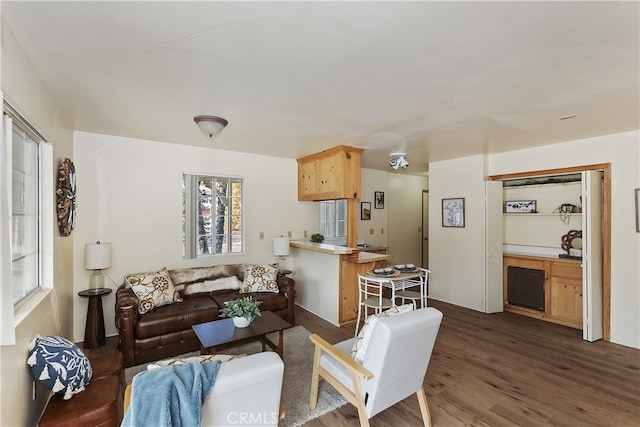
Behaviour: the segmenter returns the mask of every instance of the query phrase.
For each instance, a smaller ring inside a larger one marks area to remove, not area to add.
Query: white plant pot
[[[235,326],[235,327],[240,328],[248,327],[250,325],[251,321],[250,319],[243,317],[233,317],[232,319]]]

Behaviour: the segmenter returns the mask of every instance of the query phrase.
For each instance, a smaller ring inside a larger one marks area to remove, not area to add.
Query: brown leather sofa
[[[224,302],[249,295],[262,302],[260,311],[272,311],[291,324],[295,324],[294,304],[295,300],[295,280],[284,276],[277,276],[278,292],[263,292],[241,293],[236,289],[211,290],[211,283],[221,283],[228,279],[233,281],[237,278],[241,284],[244,279],[244,264],[231,264],[217,266],[167,270],[172,282],[184,301],[161,306],[143,314],[139,314],[138,299],[125,282],[116,291],[115,316],[115,324],[119,331],[119,348],[123,355],[125,368],[131,366],[175,356],[200,349],[199,342],[192,329],[192,325],[217,320],[219,311],[224,306]]]

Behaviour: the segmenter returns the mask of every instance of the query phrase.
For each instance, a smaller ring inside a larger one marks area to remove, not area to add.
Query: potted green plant
[[[220,312],[218,316],[232,318],[233,322],[236,327],[247,327],[254,320],[256,316],[261,316],[259,306],[262,302],[257,301],[248,295],[247,297],[240,298],[230,301],[225,302],[225,307]]]
[[[311,235],[311,242],[321,243],[324,241],[324,237],[323,235],[319,233],[314,233],[316,234]]]
[[[563,222],[564,223],[568,225],[570,221],[571,213],[575,212],[576,206],[575,204],[569,203],[563,203],[560,205],[555,209],[554,209],[553,213],[558,213],[560,217],[560,218]]]

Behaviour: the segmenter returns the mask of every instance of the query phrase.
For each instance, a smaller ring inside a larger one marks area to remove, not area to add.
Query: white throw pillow
[[[276,293],[280,291],[277,284],[277,275],[278,264],[265,264],[259,265],[245,264],[245,271],[244,282],[240,290],[240,293],[260,292],[272,292]]]
[[[382,318],[409,312],[413,310],[413,304],[407,304],[396,307],[393,307],[385,311],[367,318],[355,341],[351,351],[351,358],[363,365],[368,345],[370,340],[376,323]]]
[[[131,288],[133,292],[138,298],[138,310],[141,315],[152,310],[157,307],[170,304],[181,301],[179,294],[176,292],[171,279],[166,268],[159,270],[160,271],[131,274],[125,276],[125,281]]]

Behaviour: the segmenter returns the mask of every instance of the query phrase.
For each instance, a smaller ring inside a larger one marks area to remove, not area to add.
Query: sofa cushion
[[[221,265],[202,267],[193,267],[169,270],[169,274],[173,282],[175,288],[182,296],[191,295],[197,293],[215,291],[221,289],[238,289],[242,283],[244,276],[244,264],[229,264],[227,265]]]
[[[183,330],[191,330],[191,326],[197,324],[217,320],[219,307],[209,296],[198,296],[196,297],[185,298],[183,302],[159,307],[147,313],[143,316],[139,316],[138,321],[135,327],[135,335],[137,339],[149,338]]]
[[[279,292],[279,288],[277,284],[277,274],[278,264],[264,264],[258,265],[250,264],[246,264],[243,284],[240,290],[241,293],[262,292]]]
[[[88,358],[75,344],[65,338],[57,336],[42,336],[34,339],[30,342],[27,362],[35,379],[48,389],[58,394],[64,394],[63,399],[68,400],[74,395],[84,390],[92,377],[92,368]]]
[[[139,314],[143,314],[149,312],[155,308],[170,304],[181,299],[176,292],[171,279],[166,268],[159,270],[160,271],[131,274],[125,276],[125,280],[139,300],[138,307]]]
[[[251,293],[251,295],[254,299],[262,302],[260,305],[260,311],[274,311],[285,310],[287,307],[287,299],[282,293],[262,292]],[[240,293],[239,291],[219,291],[211,294],[211,298],[215,301],[218,306],[224,307],[224,303],[230,301],[247,296],[247,294]]]

